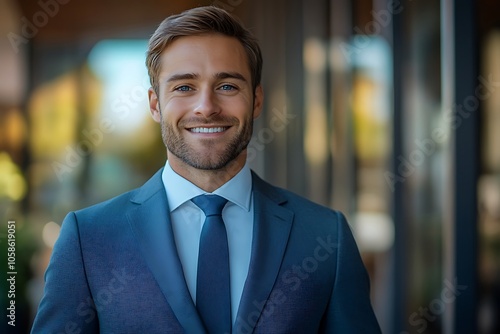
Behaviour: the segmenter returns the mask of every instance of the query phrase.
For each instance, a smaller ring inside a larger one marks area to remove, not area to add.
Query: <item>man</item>
[[[34,333],[380,333],[369,299],[369,281],[348,225],[343,215],[266,183],[251,171],[246,163],[246,149],[251,137],[253,121],[262,112],[263,92],[260,82],[262,62],[260,49],[254,37],[231,15],[215,7],[199,7],[165,19],[150,39],[147,62],[152,87],[149,91],[149,103],[153,119],[160,124],[168,158],[165,166],[142,187],[95,206],[69,214],[65,219],[46,274],[46,287],[33,328]]]

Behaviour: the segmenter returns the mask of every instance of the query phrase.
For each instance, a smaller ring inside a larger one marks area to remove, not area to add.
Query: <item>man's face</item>
[[[161,56],[161,71],[159,77],[159,90],[157,95],[151,88],[149,92],[150,107],[154,119],[161,124],[163,140],[167,148],[168,158],[171,164],[188,166],[204,170],[215,170],[223,168],[230,162],[236,159],[244,163],[246,156],[246,148],[252,136],[253,119],[259,115],[262,108],[262,90],[260,86],[253,93],[250,70],[244,48],[237,39],[217,34],[196,35],[177,39],[165,49]]]

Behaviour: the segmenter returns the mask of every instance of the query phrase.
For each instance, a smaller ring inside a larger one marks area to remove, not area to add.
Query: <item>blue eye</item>
[[[221,86],[220,89],[226,91],[234,90],[237,88],[232,85],[226,84],[225,84]]]
[[[192,90],[191,87],[184,85],[182,86],[180,86],[174,89],[177,91],[179,91],[186,92]]]

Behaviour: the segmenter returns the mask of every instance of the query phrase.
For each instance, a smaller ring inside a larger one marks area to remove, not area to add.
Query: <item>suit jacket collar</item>
[[[184,278],[181,264],[177,252],[170,218],[167,198],[162,182],[160,170],[147,182],[143,185],[130,200],[137,205],[127,213],[130,225],[139,243],[141,251],[161,290],[177,318],[187,333],[205,333],[203,325],[191,298]],[[254,224],[250,266],[249,271],[245,284],[233,332],[240,332],[244,328],[246,332],[252,332],[275,283],[279,272],[287,244],[294,216],[293,212],[283,207],[286,200],[276,188],[265,182],[252,172],[252,181],[254,201]]]
[[[281,193],[276,188],[259,178],[256,174],[252,172],[254,204],[254,225],[250,266],[234,327],[234,332],[253,332],[265,305],[265,301],[269,299],[273,287],[277,279],[288,241],[293,221],[294,213],[282,206],[287,201]]]
[[[169,212],[167,197],[162,183],[160,170],[145,184],[141,187],[131,201],[137,204],[127,215],[129,223],[138,242],[143,255],[161,290],[176,317],[187,333],[205,333],[205,330],[188,290],[184,277],[182,267],[177,252]]]

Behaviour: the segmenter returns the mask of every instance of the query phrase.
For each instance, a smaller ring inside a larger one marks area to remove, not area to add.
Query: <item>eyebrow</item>
[[[175,74],[169,77],[166,81],[167,82],[172,82],[176,81],[185,80],[195,79],[199,77],[197,74],[193,73],[182,73],[178,74]]]
[[[247,81],[243,75],[237,72],[220,72],[215,74],[215,78],[220,79],[218,80],[225,79],[236,79],[244,82],[248,82]]]
[[[237,72],[219,72],[214,75],[215,78],[219,80],[228,79],[232,79],[241,80],[239,81],[247,82],[247,81],[243,75]],[[167,79],[166,81],[167,83],[184,80],[191,80],[199,78],[199,75],[194,73],[181,73],[177,74],[174,74]]]

